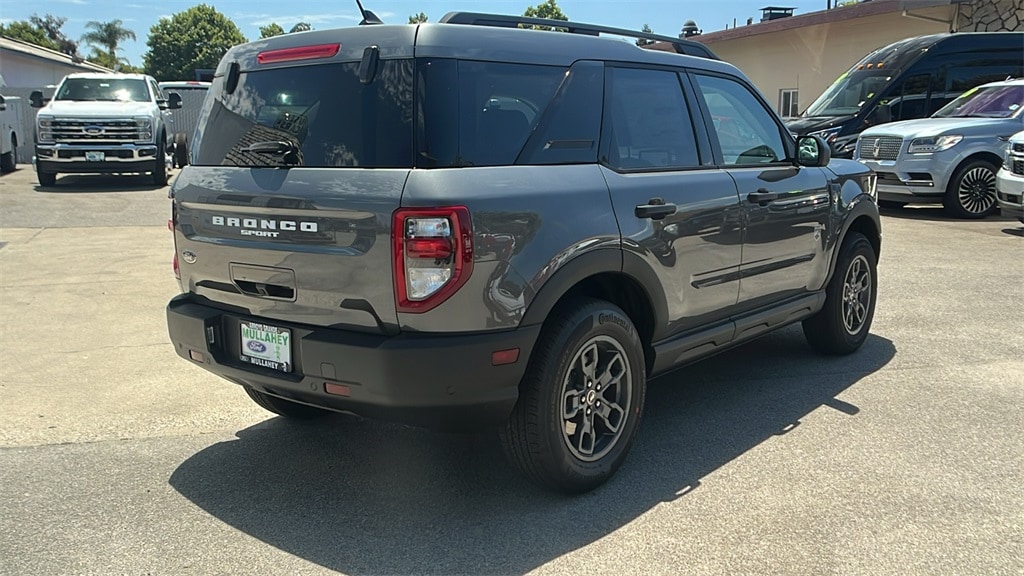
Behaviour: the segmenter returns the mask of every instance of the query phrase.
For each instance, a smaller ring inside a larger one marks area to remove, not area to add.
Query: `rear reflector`
[[[176,279],[180,279],[180,272],[177,254],[174,254],[172,264],[173,272]]]
[[[324,389],[326,393],[336,395],[343,396],[347,397],[350,396],[350,387],[345,385],[327,382],[324,382]]]
[[[340,51],[341,43],[328,44],[318,45],[272,50],[258,53],[257,60],[259,64],[265,64],[290,61],[304,60],[324,58],[329,58],[334,56]]]
[[[492,352],[492,365],[496,366],[516,363],[518,359],[520,351],[519,348],[510,349]]]

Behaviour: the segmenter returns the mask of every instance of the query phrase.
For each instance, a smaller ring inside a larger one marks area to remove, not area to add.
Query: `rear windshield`
[[[412,89],[413,67],[411,60],[382,61],[376,80],[370,85],[360,84],[358,62],[272,69],[242,73],[235,90],[229,95],[223,91],[224,78],[217,78],[214,84],[215,97],[201,131],[196,164],[253,167],[288,166],[333,167],[410,167],[412,163]],[[281,147],[281,152],[252,152],[250,146],[279,142],[294,148]]]
[[[195,164],[252,167],[304,166],[308,167],[425,168],[510,165],[518,163],[569,163],[595,161],[601,99],[600,78],[592,72],[569,75],[565,67],[477,62],[444,59],[382,60],[376,79],[366,86],[359,81],[359,63],[338,63],[243,72],[232,95],[223,93],[224,78],[216,78],[199,127]],[[546,110],[555,101],[556,115],[572,122],[544,121]],[[532,135],[537,144],[527,144]]]

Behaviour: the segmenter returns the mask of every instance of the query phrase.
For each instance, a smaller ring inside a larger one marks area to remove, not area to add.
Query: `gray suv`
[[[357,27],[280,36],[234,47],[221,61],[201,114],[190,161],[172,186],[175,268],[183,292],[166,307],[170,337],[180,356],[244,388],[255,403],[286,418],[310,418],[337,411],[443,429],[498,428],[508,457],[532,480],[561,492],[585,492],[605,482],[623,463],[641,419],[647,379],[800,320],[810,346],[827,354],[853,353],[868,336],[877,296],[876,263],[882,242],[872,171],[852,160],[833,160],[820,137],[795,140],[746,76],[695,42],[603,27],[507,16],[450,13],[438,24]],[[671,42],[677,53],[642,49],[621,40],[598,37],[607,32]],[[521,25],[563,27],[568,33],[517,28]]]

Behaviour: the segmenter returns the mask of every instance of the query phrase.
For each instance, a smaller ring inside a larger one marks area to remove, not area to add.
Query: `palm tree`
[[[82,41],[106,49],[110,61],[116,63],[120,61],[117,56],[118,44],[127,39],[136,40],[135,32],[122,26],[122,20],[116,19],[109,22],[103,22],[91,21],[86,24],[86,28],[91,30],[82,36]]]

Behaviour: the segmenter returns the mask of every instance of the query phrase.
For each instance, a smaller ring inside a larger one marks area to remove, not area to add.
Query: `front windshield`
[[[146,83],[143,79],[76,78],[68,78],[61,87],[55,98],[57,100],[82,101],[116,101],[125,102],[129,101],[144,102],[149,100]]]
[[[820,96],[808,107],[803,116],[841,116],[857,113],[863,105],[887,86],[895,74],[893,70],[858,70],[846,73],[841,76]]]
[[[969,90],[936,112],[933,117],[941,118],[964,117],[999,118],[1010,118],[1020,116],[1024,106],[1024,85],[1003,85],[976,88]]]

